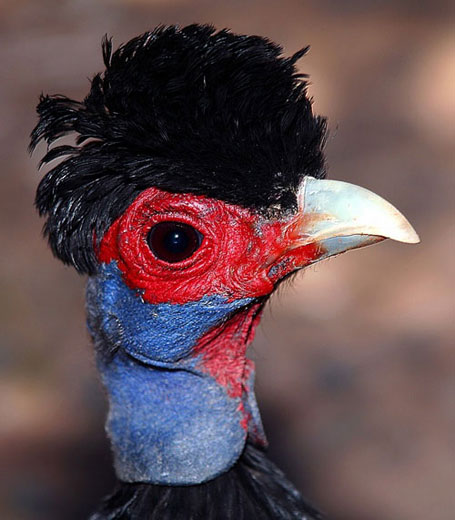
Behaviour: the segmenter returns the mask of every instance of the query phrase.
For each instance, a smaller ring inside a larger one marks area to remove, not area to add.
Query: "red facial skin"
[[[140,194],[120,218],[113,223],[101,241],[98,258],[100,262],[107,263],[116,260],[125,282],[130,288],[139,290],[144,301],[155,304],[164,303],[182,304],[199,300],[206,295],[223,295],[230,301],[245,298],[253,298],[269,294],[278,280],[287,274],[314,261],[321,253],[318,247],[312,244],[295,248],[296,228],[301,223],[301,216],[291,216],[285,220],[269,220],[246,209],[202,196],[170,193],[150,187]],[[178,221],[191,225],[203,235],[201,246],[191,257],[181,262],[171,264],[158,259],[151,251],[147,242],[147,236],[152,226],[161,221]]]

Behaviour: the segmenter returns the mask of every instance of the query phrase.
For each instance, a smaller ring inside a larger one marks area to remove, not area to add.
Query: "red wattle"
[[[248,391],[253,390],[248,387],[248,381],[254,368],[254,362],[245,357],[247,348],[254,338],[256,328],[260,320],[262,304],[258,303],[253,305],[244,311],[238,313],[228,321],[219,326],[212,329],[199,340],[194,349],[194,354],[202,356],[198,369],[210,375],[222,386],[226,388],[229,398],[246,398]],[[242,426],[247,430],[251,416],[245,409],[244,405],[240,402],[239,409],[242,414]]]

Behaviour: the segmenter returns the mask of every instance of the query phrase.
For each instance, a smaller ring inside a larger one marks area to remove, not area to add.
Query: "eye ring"
[[[147,235],[147,243],[151,251],[156,258],[167,263],[172,264],[181,262],[189,258],[198,250],[202,243],[204,237],[199,231],[189,224],[177,221],[161,221],[154,225],[149,231]]]

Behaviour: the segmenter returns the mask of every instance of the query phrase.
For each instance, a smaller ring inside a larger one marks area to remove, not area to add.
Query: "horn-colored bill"
[[[408,221],[393,205],[374,193],[364,188],[341,181],[315,179],[311,177],[306,177],[298,192],[299,216],[300,214],[298,229],[293,228],[297,235],[295,242],[295,247],[299,247],[309,244],[316,244],[320,246],[323,253],[318,260],[341,253],[348,250],[369,245],[388,238],[407,243],[416,243],[420,241],[418,235]]]

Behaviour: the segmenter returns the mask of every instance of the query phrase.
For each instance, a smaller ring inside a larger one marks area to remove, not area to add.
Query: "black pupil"
[[[182,261],[192,256],[199,247],[202,240],[202,235],[195,229],[191,226],[180,222],[160,222],[151,228],[147,238],[148,244],[155,256],[159,259],[170,263],[174,263]]]

